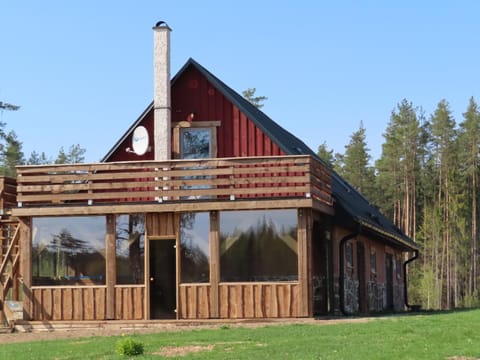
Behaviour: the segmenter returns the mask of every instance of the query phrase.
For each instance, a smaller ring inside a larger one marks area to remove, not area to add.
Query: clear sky
[[[471,95],[480,103],[480,1],[359,1],[284,0],[255,1],[97,0],[68,1],[0,0],[0,101],[21,105],[20,111],[2,111],[0,119],[18,134],[27,158],[33,150],[55,157],[59,149],[78,143],[87,150],[86,162],[94,162],[100,160],[153,99],[153,25],[159,20],[165,20],[172,29],[171,41],[172,77],[190,56],[238,92],[256,86],[257,94],[269,97],[263,109],[271,118],[303,140],[314,150],[325,141],[328,147],[343,153],[352,133],[358,130],[361,120],[365,126],[368,146],[374,159],[380,156],[384,133],[392,110],[404,98],[423,108],[429,117],[440,100],[447,99],[457,123],[461,121]]]

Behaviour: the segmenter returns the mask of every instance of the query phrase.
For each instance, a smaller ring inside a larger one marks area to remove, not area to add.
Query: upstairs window
[[[220,125],[220,121],[193,121],[191,122],[185,121],[172,123],[173,135],[173,158],[178,159],[196,159],[217,158],[217,129]]]
[[[211,129],[199,128],[182,128],[180,132],[180,157],[183,159],[205,159],[211,157]]]

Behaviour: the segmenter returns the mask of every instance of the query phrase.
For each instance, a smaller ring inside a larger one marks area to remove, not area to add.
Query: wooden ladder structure
[[[7,299],[8,300],[19,300],[19,269],[20,257],[19,234],[19,227],[18,222],[15,218],[0,219],[0,312],[3,318]]]

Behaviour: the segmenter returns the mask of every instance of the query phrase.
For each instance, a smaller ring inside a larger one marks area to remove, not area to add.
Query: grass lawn
[[[365,323],[344,323],[325,326],[305,324],[277,325],[255,328],[234,328],[226,326],[218,329],[200,330],[190,330],[137,335],[130,336],[144,344],[145,354],[132,358],[139,359],[179,358],[184,359],[374,359],[443,359],[461,360],[480,358],[480,310],[470,310],[446,313],[427,313],[419,315],[405,315],[377,318]],[[6,344],[0,345],[0,359],[117,359],[126,358],[115,354],[116,343],[122,337],[95,337],[64,340]]]

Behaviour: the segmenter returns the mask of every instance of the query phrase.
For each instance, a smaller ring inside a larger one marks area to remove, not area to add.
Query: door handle
[[[150,277],[150,282],[154,282],[155,278],[154,280],[154,277]]]

